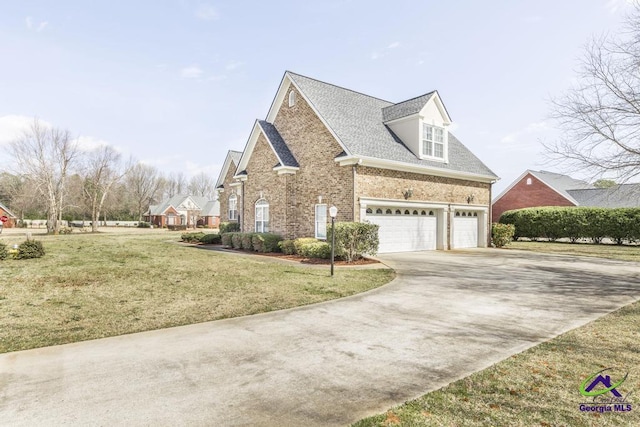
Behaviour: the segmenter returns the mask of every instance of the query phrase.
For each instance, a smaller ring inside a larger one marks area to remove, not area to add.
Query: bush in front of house
[[[278,246],[282,253],[286,255],[293,255],[296,253],[295,242],[294,240],[283,240],[279,242],[278,241]]]
[[[240,231],[240,227],[238,222],[221,222],[219,226],[219,233],[221,234],[234,232],[238,232]]]
[[[513,239],[515,232],[515,226],[511,224],[492,223],[492,241],[495,247],[501,248],[509,244]]]
[[[300,246],[300,250],[299,255],[308,258],[314,258],[329,259],[331,255],[331,245],[324,241],[316,241],[314,242],[308,242]]]
[[[181,235],[181,239],[183,242],[190,243],[196,243],[200,242],[200,240],[205,234],[202,232],[192,232],[190,233],[184,233]]]
[[[312,243],[318,242],[318,239],[314,238],[298,238],[293,241],[293,243],[295,251],[294,253],[300,255],[302,251],[302,247],[307,244]]]
[[[18,251],[16,255],[16,259],[28,259],[39,258],[45,255],[45,251],[42,242],[33,240],[27,240],[18,245]]]
[[[235,249],[241,249],[243,248],[242,244],[243,238],[243,233],[231,233],[232,235],[232,248]]]
[[[240,233],[241,235],[242,247],[240,248],[249,251],[253,250],[253,237],[255,233]]]
[[[232,248],[233,246],[233,235],[237,233],[227,232],[229,233],[220,234],[221,236],[221,242],[224,247],[228,248]]]
[[[0,260],[4,260],[8,258],[9,252],[8,252],[6,244],[0,242]]]
[[[279,244],[282,240],[282,237],[280,235],[272,233],[253,233],[252,236],[252,246],[255,251],[262,253],[279,252],[280,250]]]
[[[220,244],[221,242],[221,238],[220,234],[214,233],[207,233],[209,234],[204,234],[199,238],[199,242],[203,244]]]
[[[151,227],[151,223],[143,221],[139,221],[137,227],[140,228],[149,228]]]
[[[335,255],[345,259],[346,262],[351,262],[359,259],[366,255],[376,255],[379,245],[379,239],[378,235],[379,225],[365,222],[337,222],[335,225]],[[332,236],[331,226],[327,225],[327,242],[331,242]]]

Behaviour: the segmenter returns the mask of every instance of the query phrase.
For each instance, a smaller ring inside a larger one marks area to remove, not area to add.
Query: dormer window
[[[445,130],[443,128],[423,123],[423,133],[421,154],[426,157],[433,157],[444,160],[445,156]]]

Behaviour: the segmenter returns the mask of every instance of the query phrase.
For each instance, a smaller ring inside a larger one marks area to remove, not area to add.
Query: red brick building
[[[17,218],[4,204],[0,203],[0,217],[5,216],[6,216],[8,220],[2,224],[0,224],[0,226],[5,226],[3,227],[10,228],[15,227],[16,222]]]
[[[570,193],[574,190],[594,189],[592,185],[584,181],[578,180],[565,175],[544,171],[537,171],[527,170],[499,195],[494,200],[492,206],[492,222],[497,222],[504,211],[531,207],[550,206],[577,206],[582,204]]]

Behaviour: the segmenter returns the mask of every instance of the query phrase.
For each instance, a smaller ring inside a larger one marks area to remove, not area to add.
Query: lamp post
[[[334,266],[335,244],[335,219],[337,215],[337,209],[334,205],[329,208],[329,214],[331,218],[331,230],[332,234],[331,253],[331,276],[334,276]]]

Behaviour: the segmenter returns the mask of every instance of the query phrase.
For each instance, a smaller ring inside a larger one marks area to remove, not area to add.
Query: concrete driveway
[[[640,298],[640,265],[620,262],[496,250],[473,250],[456,252],[430,252],[384,255],[383,260],[398,270],[398,278],[388,286],[354,297],[297,309],[48,348],[0,355],[0,425],[14,425],[344,425],[442,386]]]

